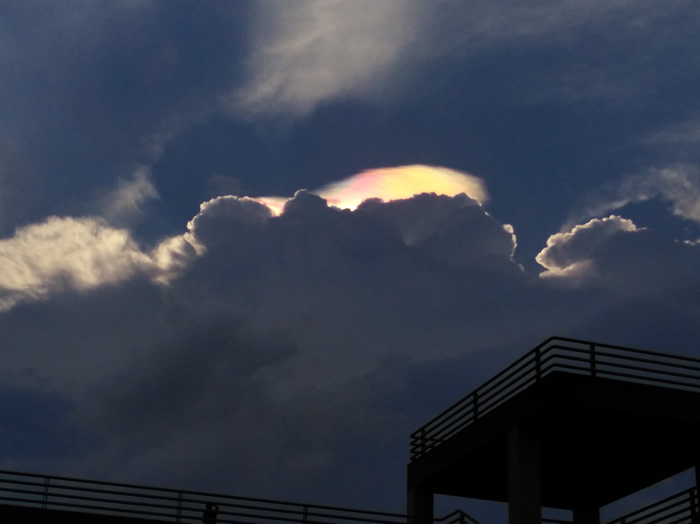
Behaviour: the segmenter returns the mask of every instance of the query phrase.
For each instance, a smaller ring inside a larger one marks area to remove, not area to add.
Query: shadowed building
[[[697,465],[700,451],[700,359],[562,338],[549,338],[411,435],[411,460],[407,468],[408,512],[416,524],[431,523],[434,494],[508,502],[509,524],[538,524],[542,522],[541,507],[571,509],[576,524],[600,524],[599,508]],[[700,522],[697,516],[697,490],[693,487],[675,507],[684,514],[674,520],[663,512],[642,522]]]
[[[689,468],[697,468],[700,438],[700,360],[686,357],[553,337],[539,345],[411,435],[411,459],[407,470],[408,514],[344,508],[7,471],[0,471],[0,522],[10,524],[67,522],[105,524],[131,524],[163,522],[192,523],[214,518],[207,510],[217,506],[216,524],[480,524],[461,509],[441,518],[433,518],[433,497],[440,494],[508,502],[510,524],[536,524],[566,521],[541,518],[541,507],[570,509],[576,524],[600,524],[599,508]],[[700,524],[697,487],[693,487],[607,524]]]

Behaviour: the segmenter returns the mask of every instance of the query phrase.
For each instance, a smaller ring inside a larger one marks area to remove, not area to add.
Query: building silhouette
[[[571,510],[575,524],[600,524],[600,508],[688,469],[698,467],[700,439],[700,359],[564,338],[553,337],[542,343],[449,408],[442,412],[411,435],[411,456],[407,476],[407,513],[413,515],[415,524],[431,522],[434,493],[508,502],[509,524],[540,524],[543,506]],[[673,510],[677,515],[658,513],[645,520],[629,520],[625,522],[698,522],[697,490],[693,488]]]
[[[410,461],[407,467],[407,514],[325,506],[6,471],[0,471],[0,522],[9,524],[61,522],[107,524],[130,524],[162,522],[201,522],[204,510],[217,506],[217,523],[260,524],[274,523],[327,524],[480,524],[461,509],[438,519],[434,514],[435,494],[507,502],[509,524],[565,523],[600,524],[600,508],[678,473],[695,468],[697,481],[700,439],[700,359],[554,336],[543,342],[410,435]],[[700,509],[696,486],[616,519],[608,524],[700,524]],[[542,507],[571,510],[573,520],[542,518]]]

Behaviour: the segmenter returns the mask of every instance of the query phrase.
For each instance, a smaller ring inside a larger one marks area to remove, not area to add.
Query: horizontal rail
[[[478,524],[480,523],[462,510],[456,510],[451,513],[440,518],[434,518],[433,521],[434,523],[447,524]]]
[[[410,436],[410,456],[413,461],[438,446],[484,415],[553,372],[561,372],[696,392],[700,392],[700,359],[615,345],[604,344],[563,337],[550,337],[457,402],[427,422]]]
[[[88,513],[98,515],[111,515],[183,523],[200,522],[208,503],[218,506],[217,523],[258,524],[283,523],[314,524],[354,524],[361,523],[384,524],[409,524],[409,518],[403,514],[246,497],[118,483],[0,470],[0,503],[8,505]],[[440,524],[480,524],[476,520],[462,511],[456,511],[434,521]]]
[[[693,487],[685,490],[611,521],[609,524],[652,524],[662,522],[666,523],[691,524],[697,522],[700,515],[700,508],[698,502],[698,494],[697,487]]]

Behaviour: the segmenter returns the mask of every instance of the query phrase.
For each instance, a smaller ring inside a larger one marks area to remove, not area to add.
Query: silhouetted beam
[[[103,515],[84,512],[78,512],[18,506],[0,504],[0,521],[4,524],[46,524],[63,523],[68,522],[72,524],[147,524],[170,523],[174,522],[174,518],[171,520],[162,520],[146,519],[137,517],[110,515]]]

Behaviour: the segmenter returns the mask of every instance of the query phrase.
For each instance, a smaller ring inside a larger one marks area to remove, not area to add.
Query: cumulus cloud
[[[581,210],[575,213],[570,221],[569,226],[579,220],[602,216],[613,211],[618,210],[629,204],[643,202],[657,198],[664,202],[675,216],[687,220],[700,223],[700,169],[696,165],[681,164],[662,168],[653,168],[642,174],[625,176],[622,180],[610,183],[605,188],[589,195],[581,206]]]
[[[577,283],[587,277],[595,275],[595,269],[593,262],[595,255],[607,244],[610,237],[622,232],[634,232],[639,230],[631,220],[612,215],[602,219],[594,219],[584,224],[575,226],[570,231],[554,234],[548,238],[546,247],[537,255],[536,261],[547,270],[541,274],[542,278],[563,278],[567,281]]]
[[[584,224],[573,227],[570,231],[553,235],[547,240],[547,247],[537,255],[537,262],[546,269],[540,276],[545,279],[569,285],[597,287],[616,294],[633,295],[657,294],[697,286],[700,282],[700,276],[697,270],[700,263],[700,250],[697,244],[673,240],[663,237],[651,230],[638,228],[632,221],[618,216],[612,216],[601,219],[593,219]]]
[[[365,505],[378,491],[401,507],[404,448],[396,445],[436,407],[449,404],[483,376],[484,370],[554,333],[569,334],[584,322],[589,330],[597,313],[614,302],[615,282],[629,272],[624,288],[683,289],[663,273],[665,265],[697,283],[697,246],[660,244],[628,220],[613,216],[553,236],[538,260],[563,281],[582,259],[591,262],[581,281],[603,290],[592,296],[585,286],[550,286],[525,274],[514,260],[515,232],[466,195],[421,194],[388,202],[369,199],[354,210],[335,208],[319,196],[302,190],[286,203],[279,216],[255,199],[228,196],[205,201],[183,235],[166,239],[151,253],[142,252],[125,231],[112,229],[95,219],[57,219],[22,230],[2,245],[24,279],[17,293],[43,293],[42,298],[0,314],[0,335],[5,343],[0,359],[4,383],[63,399],[55,438],[67,444],[74,439],[91,445],[64,445],[62,454],[39,459],[36,453],[11,463],[14,468],[38,467],[64,473],[341,504]],[[351,490],[353,501],[337,491],[338,471],[347,472],[342,481],[367,488]],[[151,279],[170,267],[166,286],[154,286]],[[61,250],[47,239],[63,244],[73,238],[72,248]],[[30,330],[37,317],[45,318],[41,331]],[[370,464],[357,459],[368,454],[378,458]],[[396,485],[395,497],[387,493],[386,485]],[[45,260],[32,267],[30,257]],[[54,292],[62,282],[66,292]],[[610,342],[622,342],[609,332]]]
[[[425,194],[387,204],[371,200],[354,211],[337,209],[316,195],[300,191],[277,217],[262,203],[247,198],[219,197],[203,204],[184,235],[164,240],[153,254],[142,253],[124,231],[113,230],[93,219],[56,219],[19,233],[4,244],[15,265],[52,248],[57,254],[33,270],[34,281],[17,286],[17,293],[39,293],[44,298],[0,315],[0,329],[7,346],[0,358],[6,382],[64,395],[69,425],[95,439],[88,452],[50,458],[55,467],[78,474],[98,470],[101,477],[196,482],[234,491],[281,497],[290,486],[314,488],[355,457],[351,447],[360,443],[390,447],[390,457],[398,453],[394,441],[412,425],[397,405],[377,409],[373,391],[395,396],[404,378],[386,384],[377,369],[398,370],[395,360],[408,372],[416,362],[437,361],[462,355],[466,338],[476,345],[494,325],[482,316],[490,301],[512,294],[505,282],[520,283],[522,276],[512,260],[513,236],[465,194],[452,197]],[[148,278],[168,260],[182,271],[154,293]],[[27,348],[26,327],[38,313],[55,320]],[[68,292],[56,293],[54,281],[62,271]],[[488,280],[498,292],[489,298],[482,285]],[[68,346],[64,350],[50,352],[56,338]],[[76,239],[71,249],[59,250],[66,237]],[[465,318],[455,323],[456,307]],[[113,264],[97,274],[95,267]]]
[[[456,267],[474,264],[484,264],[494,269],[500,265],[513,270],[512,264],[516,246],[516,237],[511,226],[499,223],[483,210],[477,201],[462,194],[452,197],[421,194],[408,199],[400,199],[383,204],[377,200],[368,200],[357,209],[361,211],[387,217],[397,226],[406,245],[424,248],[443,263]]]

